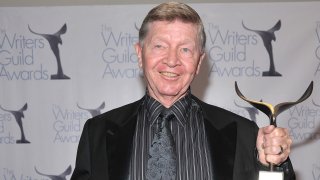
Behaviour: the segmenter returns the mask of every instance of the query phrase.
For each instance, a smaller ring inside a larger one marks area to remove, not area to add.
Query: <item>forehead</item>
[[[196,24],[183,22],[179,20],[176,20],[172,21],[156,21],[149,23],[148,32],[147,36],[167,35],[167,36],[171,35],[175,35],[179,37],[186,36],[187,36],[191,39],[192,38],[196,38],[198,33],[197,30],[197,26],[195,25]]]

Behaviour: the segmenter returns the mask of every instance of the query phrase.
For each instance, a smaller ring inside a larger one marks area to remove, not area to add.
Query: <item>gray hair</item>
[[[148,25],[149,27],[149,24],[155,21],[165,21],[172,22],[175,20],[180,20],[183,22],[187,23],[191,23],[197,26],[198,30],[198,35],[200,48],[201,52],[204,52],[206,41],[206,36],[203,24],[201,19],[197,12],[194,9],[187,5],[183,3],[177,2],[166,2],[168,3],[163,3],[151,9],[143,21],[143,22],[139,31],[139,42],[143,47],[143,42],[149,30]]]

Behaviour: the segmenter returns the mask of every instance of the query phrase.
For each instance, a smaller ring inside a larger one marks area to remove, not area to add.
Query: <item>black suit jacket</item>
[[[77,152],[76,166],[72,175],[71,180],[125,180],[128,174],[131,151],[137,118],[138,111],[143,99],[110,111],[88,120],[84,126]],[[204,103],[193,96],[192,98],[196,100],[200,106],[203,112],[205,127],[209,146],[212,158],[215,180],[257,180],[259,169],[265,168],[257,162],[256,149],[256,140],[258,129],[255,123],[242,117],[217,107]],[[294,180],[295,176],[290,162],[288,159],[281,167],[284,171],[286,180]]]

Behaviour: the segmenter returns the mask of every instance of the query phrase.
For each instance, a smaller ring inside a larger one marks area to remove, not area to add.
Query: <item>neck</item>
[[[155,99],[163,105],[164,107],[169,108],[176,102],[187,95],[188,91],[188,90],[182,93],[175,96],[165,96],[153,93],[152,90],[149,90],[149,93],[148,93],[151,97]]]

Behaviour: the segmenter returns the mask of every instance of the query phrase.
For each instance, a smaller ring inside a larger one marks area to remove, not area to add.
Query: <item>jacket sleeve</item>
[[[88,125],[89,127],[89,119],[85,124],[82,132],[80,140],[78,146],[76,160],[75,168],[72,175],[70,180],[89,180],[91,175],[91,165],[89,140]]]

